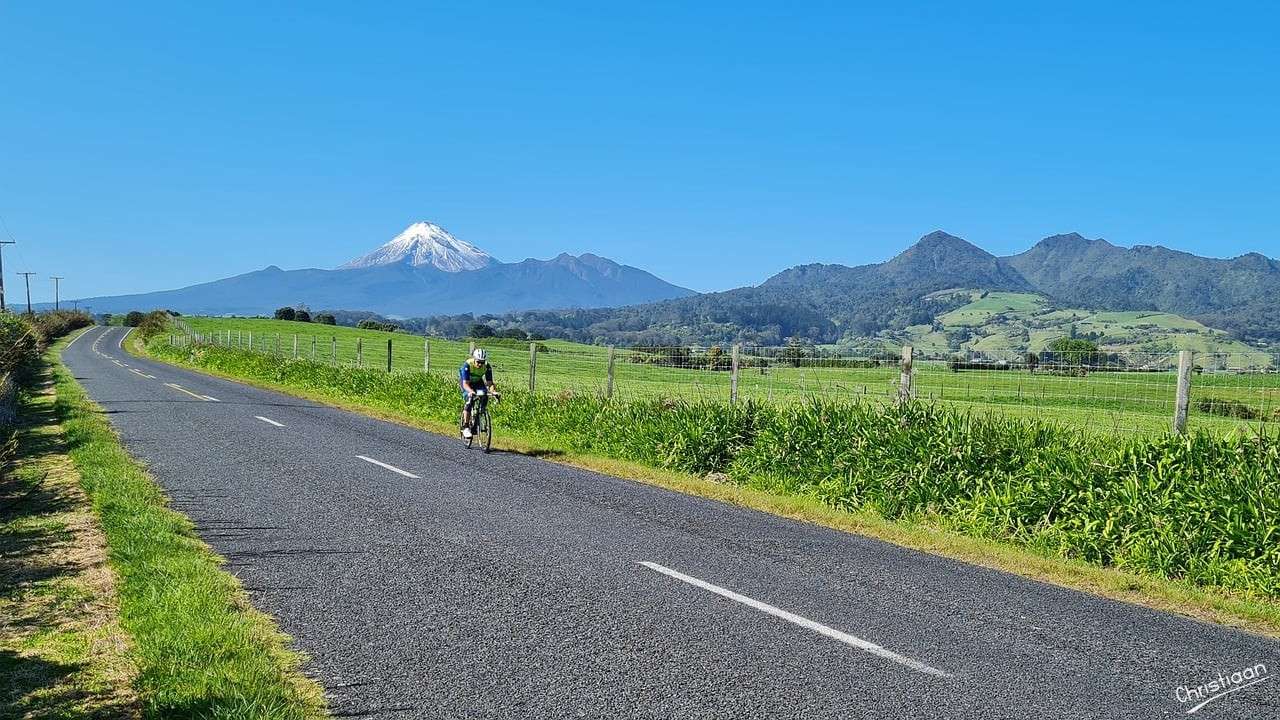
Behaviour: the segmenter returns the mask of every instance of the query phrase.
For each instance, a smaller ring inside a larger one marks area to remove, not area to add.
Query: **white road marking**
[[[91,330],[94,329],[94,326],[90,326],[83,331],[69,342],[63,349],[64,351],[69,348],[77,341]]]
[[[732,591],[684,574],[653,562],[641,561],[637,563],[665,575],[800,626],[809,630],[920,672],[938,677],[949,678],[951,674],[910,658],[897,654],[878,645],[819,623]]]
[[[363,455],[357,455],[358,458],[365,461],[396,473],[411,479],[421,479],[420,477],[414,474],[377,460]]]
[[[155,376],[144,373],[136,369],[131,369],[131,373],[132,372],[144,378],[155,379]]]
[[[199,397],[201,397],[205,400],[207,401],[216,402],[220,402],[220,400],[211,396],[205,395],[203,395]]]
[[[261,421],[277,427],[284,427],[283,424],[269,418],[261,416],[255,416],[255,418]]]
[[[165,383],[165,385],[172,388],[196,398],[207,401],[209,397],[197,394],[174,383]]]

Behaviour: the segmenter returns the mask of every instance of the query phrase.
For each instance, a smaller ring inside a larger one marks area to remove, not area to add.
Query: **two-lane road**
[[[123,328],[93,328],[65,351],[63,358],[94,400],[104,407],[130,452],[143,461],[208,543],[226,558],[258,607],[271,614],[312,659],[308,669],[326,686],[335,712],[394,718],[485,717],[1138,718],[1182,716],[1196,704],[1175,700],[1175,690],[1262,663],[1280,673],[1280,643],[888,545],[881,542],[519,455],[468,451],[456,440],[126,355],[119,347]],[[1280,680],[1270,679],[1208,703],[1194,717],[1280,718]]]

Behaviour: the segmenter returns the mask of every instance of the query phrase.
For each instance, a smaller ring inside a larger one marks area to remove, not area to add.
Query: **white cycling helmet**
[[[472,353],[472,357],[478,362],[483,363],[487,361],[487,353],[484,349],[480,348],[475,348]]]

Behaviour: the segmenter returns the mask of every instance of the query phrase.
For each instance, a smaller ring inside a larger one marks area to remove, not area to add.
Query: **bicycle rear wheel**
[[[487,408],[480,411],[480,413],[477,424],[478,428],[478,438],[485,453],[487,453],[491,450],[492,436],[492,428],[489,413]]]

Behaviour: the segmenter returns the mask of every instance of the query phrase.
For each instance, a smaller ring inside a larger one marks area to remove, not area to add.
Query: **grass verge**
[[[1054,476],[1004,475],[1007,466],[1046,470],[1027,461],[1055,462],[1053,449],[1099,464],[1095,446],[1044,427],[1011,441],[1000,424],[970,427],[965,419],[919,417],[920,427],[947,430],[929,442],[944,442],[946,453],[910,435],[893,436],[882,420],[835,408],[847,421],[866,423],[888,439],[874,450],[918,448],[917,456],[887,453],[883,465],[856,465],[876,459],[866,448],[850,457],[828,458],[803,445],[822,435],[803,429],[784,437],[799,419],[775,414],[747,422],[724,408],[603,403],[584,397],[523,397],[516,391],[496,420],[501,447],[826,526],[884,539],[892,543],[1124,601],[1207,620],[1280,638],[1280,602],[1258,591],[1195,585],[1189,580],[1098,566],[1120,560],[1135,563],[1174,558],[1178,553],[1157,553],[1148,543],[1153,536],[1191,544],[1215,537],[1213,527],[1185,535],[1117,535],[1115,523],[1095,528],[1087,512],[1133,506],[1135,511],[1119,521],[1139,523],[1147,496],[1109,496],[1112,491],[1135,491],[1127,468],[1155,468],[1168,475],[1172,464],[1127,452],[1107,476],[1090,465],[1051,466]],[[392,375],[275,358],[217,348],[198,348],[194,353],[163,347],[163,338],[148,348],[135,341],[130,349],[172,363],[433,431],[452,434],[457,391],[446,381],[419,374]],[[1083,484],[1082,496],[1102,499],[1067,518],[1084,525],[1026,524],[1021,518],[1025,503],[1041,499],[1018,494],[1058,489],[1059,480]],[[1222,568],[1233,573],[1256,566],[1263,575],[1239,574],[1246,581],[1271,582],[1265,571],[1273,548],[1262,547],[1255,565],[1213,563],[1200,569]],[[873,491],[899,504],[890,520],[876,503],[857,504],[850,491]],[[815,484],[803,463],[828,461],[839,472]],[[1179,518],[1187,498],[1175,492],[1159,510]],[[945,478],[951,483],[990,464],[995,473],[952,487],[933,478]],[[1109,556],[1071,556],[1083,541],[1105,549]],[[769,459],[797,455],[794,474]],[[859,479],[857,471],[880,471],[880,485]],[[1007,443],[998,457],[994,446],[965,446],[967,442]],[[1274,449],[1264,448],[1263,464],[1273,462]],[[1269,499],[1255,508],[1266,518]],[[1269,483],[1264,471],[1248,476]],[[905,418],[886,415],[894,426]],[[1256,543],[1242,541],[1242,553]],[[726,467],[732,474],[708,471]]]
[[[64,429],[68,454],[81,475],[82,483],[100,519],[107,543],[109,563],[119,577],[120,623],[133,640],[137,666],[136,689],[146,718],[208,718],[282,720],[324,717],[324,702],[321,689],[301,673],[302,657],[288,648],[288,641],[268,617],[253,608],[236,579],[221,568],[223,561],[198,539],[188,518],[170,509],[165,495],[145,470],[126,453],[98,407],[90,401],[54,351],[50,355],[57,392],[55,411]]]
[[[138,718],[140,704],[132,686],[138,671],[128,637],[120,626],[115,574],[108,567],[104,535],[69,457],[54,412],[55,398],[46,368],[20,400],[15,463],[11,471],[0,477],[0,718],[85,719],[108,720]]]

